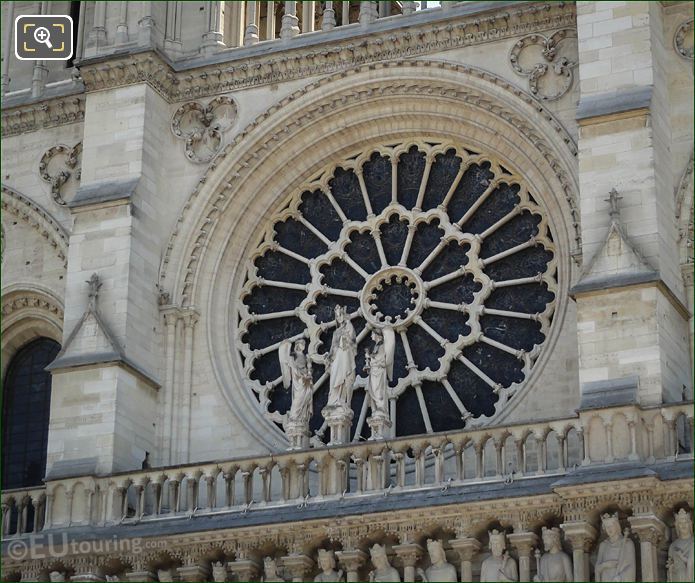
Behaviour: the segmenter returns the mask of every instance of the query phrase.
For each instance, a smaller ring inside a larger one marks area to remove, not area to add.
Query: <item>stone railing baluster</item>
[[[329,0],[326,1],[324,11],[322,17],[321,29],[324,31],[328,31],[334,29],[336,25],[335,12],[333,8],[333,1]]]
[[[364,26],[368,25],[376,21],[378,16],[376,3],[371,1],[360,1],[360,9],[359,22]]]
[[[235,482],[236,474],[238,470],[238,466],[232,465],[223,473],[223,477],[225,481],[225,506],[229,508],[234,506],[236,502],[235,499]]]
[[[244,38],[244,46],[250,46],[259,42],[259,30],[256,21],[257,1],[246,1],[246,26]]]
[[[314,32],[315,10],[315,1],[303,1],[302,4],[302,20],[301,33]]]
[[[266,29],[265,33],[266,37],[266,40],[271,40],[275,39],[276,34],[275,19],[275,1],[266,1]]]
[[[474,443],[475,454],[476,456],[476,473],[475,478],[480,480],[483,476],[483,471],[484,467],[483,462],[484,442],[479,440]]]
[[[404,16],[408,16],[415,13],[416,11],[416,2],[414,1],[405,1],[401,2],[402,9],[402,13]]]
[[[281,30],[280,35],[282,39],[288,40],[299,34],[300,32],[298,24],[298,19],[296,15],[296,1],[286,1],[284,13],[281,24]]]
[[[454,446],[456,471],[456,480],[461,482],[464,478],[464,465],[463,461],[464,452],[465,448],[463,442],[458,442],[454,444]]]
[[[448,479],[497,481],[509,479],[509,470],[514,469],[516,477],[538,464],[537,473],[564,473],[581,458],[574,451],[579,445],[583,464],[602,463],[614,453],[607,446],[607,456],[590,461],[585,433],[592,420],[587,417],[482,429],[471,429],[443,435],[396,438],[387,442],[374,441],[347,443],[338,446],[280,452],[271,456],[247,457],[218,464],[187,464],[167,470],[146,470],[109,476],[49,481],[46,488],[8,490],[2,494],[2,536],[20,536],[47,528],[127,523],[144,520],[157,520],[178,513],[210,514],[222,507],[229,512],[243,511],[253,503],[293,504],[317,496],[328,498],[382,492],[386,495],[415,488],[440,488]],[[673,460],[679,431],[681,440],[681,457],[691,456],[689,443],[681,433],[692,424],[691,403],[678,403],[628,411],[592,410],[590,416],[599,416],[608,431],[616,414],[625,416],[630,459],[639,456],[649,463],[666,459]],[[654,435],[662,420],[666,442],[663,452]],[[236,474],[241,471],[242,500],[236,500]],[[224,500],[218,500],[218,480],[224,479]],[[558,462],[555,457],[551,433],[558,442]],[[640,427],[647,429],[643,442],[638,440]],[[504,466],[516,456],[516,468]],[[60,515],[52,515],[54,506]],[[71,495],[72,490],[74,494],[74,513]],[[619,455],[627,455],[627,447]]]

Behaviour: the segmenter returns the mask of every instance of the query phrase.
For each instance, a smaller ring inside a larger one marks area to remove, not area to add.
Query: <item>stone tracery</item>
[[[552,319],[556,289],[554,247],[546,218],[522,180],[494,158],[449,144],[422,142],[384,146],[361,153],[317,175],[278,212],[254,255],[242,293],[238,333],[249,384],[274,422],[284,423],[289,402],[277,387],[281,383],[276,353],[281,342],[307,336],[314,368],[315,411],[320,411],[326,397],[325,357],[336,324],[333,312],[336,305],[345,305],[358,334],[357,387],[365,387],[364,351],[369,341],[369,330],[387,325],[395,327],[397,340],[395,368],[388,396],[395,401],[397,435],[461,427],[464,419],[491,415],[527,376],[537,358]],[[353,399],[355,437],[364,433],[364,393],[360,390]],[[456,414],[445,416],[437,403],[454,402]],[[312,429],[321,429],[320,418],[313,418]],[[489,367],[493,354],[497,365]]]

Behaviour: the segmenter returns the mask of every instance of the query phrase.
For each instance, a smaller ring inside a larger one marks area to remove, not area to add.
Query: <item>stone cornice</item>
[[[62,226],[42,207],[17,191],[2,184],[2,210],[12,214],[29,224],[33,228],[55,248],[57,255],[67,267],[68,234]]]
[[[237,61],[220,62],[188,68],[185,63],[171,63],[156,51],[125,55],[81,63],[80,72],[87,92],[146,82],[168,101],[173,102],[219,94],[243,88],[283,82],[306,77],[339,72],[359,65],[406,57],[412,57],[500,40],[516,36],[558,28],[576,26],[574,3],[553,2],[540,4],[530,3],[504,11],[490,13],[453,16],[441,22],[417,24],[337,41],[327,35],[325,43],[266,54],[251,55]],[[230,50],[229,57],[233,60],[234,52]]]
[[[199,61],[174,63],[157,50],[107,56],[81,62],[79,67],[84,89],[89,92],[146,82],[165,99],[172,102],[220,94],[235,90],[344,71],[359,65],[394,59],[420,56],[559,28],[576,26],[575,3],[549,2],[544,3],[525,3],[518,7],[503,6],[500,10],[457,15],[449,14],[437,22],[418,22],[392,30],[370,31],[339,40],[328,34],[323,42],[294,48],[278,43],[279,50],[242,56],[242,49],[233,49],[225,53],[229,61],[203,64]],[[2,111],[3,136],[8,137],[59,125],[79,122],[84,119],[85,96],[70,86],[68,94],[43,100],[13,104]]]
[[[2,135],[6,138],[24,133],[67,124],[82,122],[85,114],[85,96],[81,94],[74,94],[67,96],[59,97],[3,109],[2,114]]]

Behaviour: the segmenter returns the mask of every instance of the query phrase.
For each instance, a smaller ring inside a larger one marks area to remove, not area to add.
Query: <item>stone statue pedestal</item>
[[[369,440],[383,439],[387,437],[392,424],[388,416],[378,413],[368,417],[366,421],[371,430],[371,435]]]
[[[328,445],[336,445],[349,443],[350,439],[350,430],[352,421],[354,414],[352,410],[342,406],[340,407],[325,407],[322,411],[322,415],[330,430],[330,440]]]
[[[286,433],[290,442],[289,450],[309,449],[310,433],[308,423],[295,421],[288,421],[285,427]]]

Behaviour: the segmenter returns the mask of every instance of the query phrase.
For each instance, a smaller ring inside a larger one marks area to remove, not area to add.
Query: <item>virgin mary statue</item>
[[[354,328],[347,316],[345,306],[336,305],[335,310],[336,329],[333,336],[331,348],[329,355],[330,369],[330,384],[328,400],[326,407],[330,409],[351,409],[351,402],[353,386],[355,380],[356,336]]]

